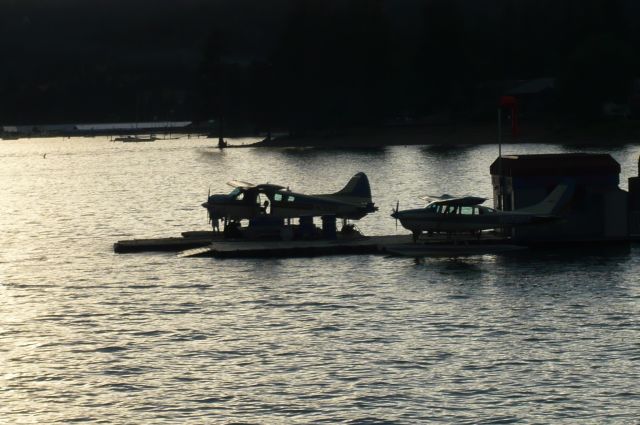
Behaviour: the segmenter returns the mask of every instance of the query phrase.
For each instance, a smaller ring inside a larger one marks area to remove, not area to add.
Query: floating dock
[[[385,250],[388,254],[407,257],[452,257],[499,254],[505,254],[528,249],[528,246],[510,244],[508,240],[502,241],[474,241],[471,243],[461,243],[457,244],[445,243],[408,243],[386,246]]]
[[[494,235],[483,236],[482,240],[454,240],[448,239],[444,236],[434,236],[413,244],[411,234],[393,235],[350,238],[333,240],[289,241],[215,241],[206,247],[184,251],[178,255],[184,257],[245,258],[260,258],[279,257],[284,258],[341,255],[358,255],[363,254],[396,255],[416,257],[431,256],[449,256],[453,257],[469,255],[499,254],[527,248],[509,245],[509,239]]]
[[[207,247],[185,251],[179,254],[180,257],[245,258],[292,257],[302,257],[336,255],[378,254],[385,253],[385,246],[411,243],[411,235],[388,235],[386,236],[378,236],[351,238],[332,240],[269,241],[214,241]]]
[[[341,236],[333,240],[292,240],[294,241],[226,239],[218,232],[184,232],[181,237],[149,239],[138,239],[119,241],[113,245],[115,253],[166,252],[177,252],[181,258],[198,257],[229,258],[261,258],[278,257],[283,258],[340,255],[356,255],[371,254],[386,255],[421,256],[444,255],[451,256],[493,254],[507,252],[516,248],[509,244],[510,239],[491,233],[484,234],[481,239],[451,239],[444,235],[436,235],[424,238],[417,243],[413,243],[411,234],[374,236]]]
[[[192,231],[182,233],[182,237],[157,238],[153,239],[138,239],[119,241],[114,244],[114,252],[122,254],[127,253],[156,252],[177,252],[197,248],[208,246],[214,240],[223,238],[210,231]]]

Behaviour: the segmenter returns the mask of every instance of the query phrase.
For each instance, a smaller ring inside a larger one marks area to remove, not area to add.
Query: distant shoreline
[[[477,124],[417,126],[388,126],[345,129],[337,132],[301,136],[281,135],[252,143],[237,145],[229,144],[227,148],[258,147],[263,148],[275,147],[302,148],[379,148],[387,146],[419,145],[448,146],[494,144],[498,144],[498,130],[496,124]],[[510,127],[505,126],[502,130],[502,144],[550,144],[596,146],[617,146],[627,144],[640,144],[640,121],[621,121],[600,123],[586,127],[570,126],[553,128],[538,124],[523,124],[517,137],[512,136]],[[16,135],[4,133],[0,135],[1,140],[55,137],[67,138],[76,137],[113,137],[124,134],[137,135],[153,134],[161,139],[170,136],[177,137],[208,138],[217,142],[218,136],[192,127],[193,132],[182,129],[171,131],[164,129],[125,132],[119,131],[37,133]],[[254,134],[233,134],[224,139],[259,138]]]
[[[409,145],[433,145],[444,146],[498,144],[498,130],[496,125],[481,124],[479,125],[442,126],[417,126],[352,129],[333,134],[301,136],[281,136],[248,145],[254,147],[316,147],[339,148],[377,148],[386,146]],[[523,125],[519,135],[515,137],[511,134],[510,128],[503,128],[501,142],[505,144],[521,144],[525,143],[609,146],[636,143],[640,143],[640,122],[618,126],[614,122],[588,128],[549,128],[539,125]]]

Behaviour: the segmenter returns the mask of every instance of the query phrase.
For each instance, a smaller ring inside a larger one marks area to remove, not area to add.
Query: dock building
[[[541,201],[559,184],[564,184],[570,187],[571,191],[567,200],[563,202],[557,214],[564,219],[542,225],[524,226],[511,229],[511,236],[516,243],[577,242],[609,242],[630,240],[631,230],[640,228],[640,181],[630,184],[630,193],[619,188],[620,164],[608,154],[569,153],[565,154],[513,155],[498,157],[490,167],[494,198],[494,208],[501,210],[510,211],[533,205]]]

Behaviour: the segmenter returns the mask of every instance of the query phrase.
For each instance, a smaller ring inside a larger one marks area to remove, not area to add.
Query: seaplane
[[[326,194],[305,194],[291,191],[288,187],[269,183],[261,184],[254,184],[242,181],[234,180],[226,183],[234,188],[229,194],[210,194],[206,202],[201,205],[207,209],[211,221],[215,228],[219,228],[217,223],[223,219],[226,225],[229,221],[236,223],[244,219],[250,220],[262,217],[281,219],[324,217],[334,217],[343,220],[344,224],[349,220],[358,220],[378,209],[372,201],[370,185],[365,173],[359,172],[352,177],[344,188],[334,193]]]
[[[446,233],[450,235],[456,233],[470,233],[479,236],[483,230],[525,225],[540,224],[555,221],[561,218],[558,213],[573,193],[573,186],[562,184],[555,187],[553,191],[543,200],[537,204],[524,208],[512,211],[502,211],[480,205],[488,198],[473,196],[455,196],[447,195],[422,197],[429,203],[423,208],[404,210],[399,210],[399,201],[393,210],[391,216],[401,223],[403,227],[412,232],[415,243],[424,231],[429,234],[438,233]]]

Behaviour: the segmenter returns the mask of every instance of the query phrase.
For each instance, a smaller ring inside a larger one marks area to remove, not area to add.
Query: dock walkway
[[[188,232],[183,232],[181,237],[124,240],[114,243],[114,252],[119,254],[149,252],[177,252],[195,248],[204,247],[210,244],[216,238],[221,238],[221,236],[215,236],[214,232],[206,231],[192,231]]]
[[[290,257],[302,257],[332,255],[347,255],[384,253],[387,245],[411,243],[411,235],[388,235],[386,236],[375,236],[332,240],[268,241],[214,241],[207,247],[188,250],[179,254],[180,257],[245,258]]]
[[[337,240],[295,240],[291,241],[271,240],[263,240],[223,239],[223,235],[206,232],[184,232],[181,237],[150,239],[138,239],[119,241],[114,244],[114,252],[119,253],[162,252],[179,252],[178,256],[183,258],[194,257],[235,258],[303,257],[339,255],[386,254],[411,256],[452,255],[466,255],[481,253],[502,252],[512,248],[508,245],[509,239],[490,233],[484,234],[480,240],[474,239],[453,240],[445,235],[436,235],[421,239],[417,244],[412,242],[411,234],[374,236],[339,235]]]

